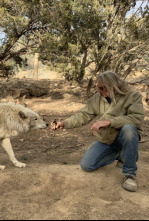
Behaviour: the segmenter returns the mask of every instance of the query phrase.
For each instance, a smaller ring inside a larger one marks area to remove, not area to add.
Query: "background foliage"
[[[27,60],[21,55],[39,53],[39,58],[43,63],[56,70],[63,73],[66,78],[70,80],[75,80],[80,82],[86,73],[87,67],[94,75],[98,72],[111,69],[119,73],[123,73],[124,76],[128,75],[130,71],[145,54],[148,55],[149,41],[149,13],[148,6],[144,7],[139,7],[129,18],[126,14],[136,6],[137,0],[107,0],[103,1],[99,0],[16,0],[0,0],[0,29],[5,35],[0,44],[0,71],[7,75],[12,74],[16,64],[23,65],[27,65]],[[128,68],[122,72],[127,63]],[[141,1],[143,3],[148,1]]]

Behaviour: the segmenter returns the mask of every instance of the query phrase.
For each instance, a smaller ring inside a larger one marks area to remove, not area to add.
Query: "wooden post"
[[[39,60],[39,53],[35,53],[34,66],[34,71],[33,78],[36,80],[38,80],[38,74]]]

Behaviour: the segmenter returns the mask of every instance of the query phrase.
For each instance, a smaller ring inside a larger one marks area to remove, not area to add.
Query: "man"
[[[110,71],[102,72],[98,77],[97,84],[98,93],[94,94],[88,101],[85,107],[79,112],[67,119],[62,122],[57,122],[56,129],[68,128],[72,128],[79,127],[85,125],[97,117],[97,121],[92,125],[91,129],[96,137],[96,141],[89,149],[85,154],[81,161],[81,168],[86,171],[91,172],[101,167],[109,164],[116,160],[120,161],[121,163],[123,158],[122,172],[124,177],[123,180],[123,188],[133,192],[137,191],[137,184],[135,179],[136,175],[137,167],[136,163],[138,159],[138,148],[140,136],[141,127],[144,117],[144,111],[142,101],[142,97],[140,93],[135,90],[129,87],[125,81],[121,79],[118,75]],[[51,124],[51,130],[53,125]]]

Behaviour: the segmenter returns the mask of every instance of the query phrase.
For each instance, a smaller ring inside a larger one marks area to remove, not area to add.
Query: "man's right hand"
[[[51,127],[49,128],[53,131],[57,130],[58,129],[63,129],[64,127],[64,126],[63,122],[57,122],[56,126],[52,121],[51,123]]]

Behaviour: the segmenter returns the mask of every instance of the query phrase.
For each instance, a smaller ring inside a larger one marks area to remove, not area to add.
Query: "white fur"
[[[11,143],[10,138],[16,136],[21,133],[29,131],[31,129],[43,129],[47,127],[48,126],[45,121],[43,121],[37,113],[28,108],[23,106],[23,105],[12,103],[0,103],[0,142],[5,151],[8,153],[10,159],[16,167],[24,167],[27,165],[26,164],[19,162],[15,157],[12,147]],[[5,166],[0,166],[0,170],[6,169],[5,168]]]

